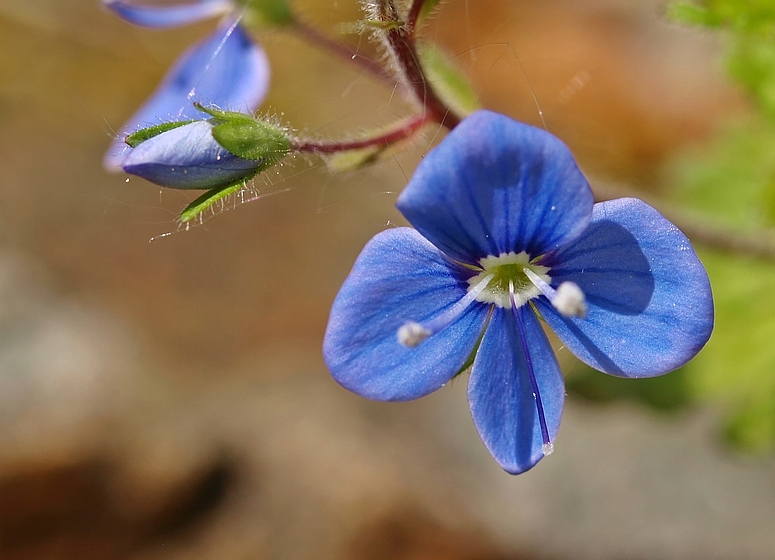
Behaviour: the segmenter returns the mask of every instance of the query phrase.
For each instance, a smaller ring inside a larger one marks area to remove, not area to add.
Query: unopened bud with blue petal
[[[139,176],[160,186],[181,189],[215,189],[249,179],[261,171],[274,165],[290,151],[290,141],[284,131],[276,126],[244,114],[206,109],[213,119],[178,123],[167,123],[139,131],[129,136],[125,141],[132,147],[123,160],[122,167],[127,173]]]
[[[185,25],[216,16],[232,13],[244,14],[244,18],[250,23],[283,26],[293,22],[294,14],[287,0],[198,0],[159,5],[143,0],[101,0],[104,6],[126,21],[136,25],[155,28],[167,28]]]
[[[105,168],[111,172],[120,172],[129,151],[124,141],[127,136],[147,127],[168,121],[188,121],[201,119],[202,115],[193,108],[192,99],[225,107],[235,107],[249,111],[256,109],[264,99],[269,83],[269,62],[264,52],[243,28],[226,19],[211,36],[187,51],[167,74],[162,83],[149,100],[133,115],[116,136],[103,161]],[[115,10],[128,9],[129,3],[113,2],[108,6]],[[132,12],[128,15],[134,15],[136,20],[146,12]],[[160,17],[156,12],[162,8],[145,8]],[[172,18],[166,11],[160,11],[161,15]],[[202,2],[201,5],[215,5],[215,2]]]

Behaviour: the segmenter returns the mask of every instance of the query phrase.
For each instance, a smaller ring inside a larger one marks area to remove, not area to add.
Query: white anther
[[[561,283],[551,301],[552,305],[565,317],[585,317],[587,313],[587,307],[584,294],[577,284],[567,281]]]
[[[542,452],[544,456],[546,456],[551,455],[554,451],[554,447],[553,443],[549,442],[551,443],[546,443],[542,445]]]
[[[397,330],[397,341],[404,346],[411,348],[416,347],[431,335],[432,331],[420,324],[412,321],[408,321]]]
[[[495,275],[491,273],[480,279],[475,285],[470,287],[464,296],[439,315],[424,324],[411,321],[406,322],[397,330],[397,340],[401,345],[411,348],[415,348],[429,337],[443,330],[459,318],[476,298],[488,285]]]

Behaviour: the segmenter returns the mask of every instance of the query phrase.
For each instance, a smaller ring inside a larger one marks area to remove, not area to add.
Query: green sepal
[[[224,148],[237,157],[261,162],[258,171],[266,169],[272,166],[290,152],[290,140],[282,129],[265,121],[259,120],[247,114],[216,109],[195,104],[197,108],[213,117],[212,121],[214,126],[212,132],[214,139]]]
[[[288,26],[294,23],[295,16],[289,4],[286,0],[240,0],[240,2],[245,8],[244,20],[247,25],[252,26]]]
[[[218,143],[234,155],[245,159],[262,161],[261,169],[265,169],[275,164],[290,152],[290,141],[283,131],[268,123],[249,118],[247,119],[235,119],[215,126],[212,131],[213,136]]]
[[[415,24],[415,28],[419,29],[423,24],[428,17],[432,12],[438,5],[441,0],[425,0],[425,1],[419,13]]]
[[[179,221],[184,224],[193,220],[217,202],[234,193],[238,192],[246,186],[246,179],[242,179],[235,183],[209,190],[197,198],[184,209],[179,218]]]
[[[126,137],[124,141],[128,145],[133,148],[134,148],[143,142],[168,131],[195,122],[192,120],[188,120],[186,121],[179,121],[163,123],[136,131]]]
[[[429,82],[443,102],[458,115],[466,116],[481,108],[478,101],[477,96],[467,79],[448,56],[440,49],[431,44],[419,43],[418,52],[421,64]]]

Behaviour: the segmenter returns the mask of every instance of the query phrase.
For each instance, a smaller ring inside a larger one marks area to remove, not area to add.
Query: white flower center
[[[530,257],[525,251],[518,253],[513,252],[503,253],[499,256],[490,256],[480,259],[479,264],[483,270],[478,274],[468,280],[469,292],[475,287],[479,285],[486,276],[493,275],[487,286],[476,297],[477,301],[494,304],[505,309],[511,308],[510,285],[513,285],[515,306],[520,307],[532,299],[539,296],[542,292],[532,279],[527,276],[525,270],[530,271],[548,285],[552,280],[547,273],[551,268],[530,263]]]

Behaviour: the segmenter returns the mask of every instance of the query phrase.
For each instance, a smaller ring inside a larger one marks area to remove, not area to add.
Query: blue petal
[[[197,2],[191,2],[184,4],[164,6],[152,6],[138,5],[133,2],[127,2],[123,0],[103,0],[104,5],[123,19],[133,24],[141,26],[162,28],[179,26],[191,23],[218,15],[228,13],[233,7],[231,0],[201,0]]]
[[[472,264],[484,256],[523,251],[534,257],[567,244],[584,230],[590,217],[593,200],[590,188],[567,147],[552,134],[489,111],[478,111],[463,121],[421,163],[397,203],[398,208],[420,233],[451,258]]]
[[[161,186],[182,189],[210,189],[224,186],[254,175],[261,161],[243,159],[233,155],[215,141],[211,133],[213,126],[210,121],[197,121],[163,133],[143,142],[129,152],[123,162],[123,168],[127,173],[139,176]]]
[[[106,154],[103,163],[108,171],[120,172],[123,159],[130,150],[123,140],[132,132],[164,122],[204,118],[203,114],[195,109],[191,103],[198,101],[205,105],[214,105],[225,108],[249,112],[255,109],[263,100],[267,92],[269,83],[269,63],[264,51],[254,43],[241,27],[224,24],[210,37],[188,50],[168,73],[159,87],[149,100],[127,122]]]
[[[520,332],[511,309],[496,308],[474,361],[469,383],[468,394],[473,420],[485,445],[503,469],[513,474],[524,472],[536,464],[543,456],[542,448],[543,440],[533,389],[528,372]],[[553,442],[559,428],[564,401],[564,381],[552,348],[535,314],[529,306],[523,306],[518,309],[525,331],[522,335],[527,343],[545,414],[549,437]]]
[[[456,321],[415,348],[406,348],[397,342],[397,331],[407,321],[424,322],[444,312],[467,293],[467,285],[456,268],[436,249],[411,228],[397,228],[380,233],[368,243],[359,257],[334,302],[324,340],[324,358],[335,379],[346,388],[368,398],[387,401],[401,401],[415,399],[435,391],[452,378],[462,367],[472,352],[485,323],[488,307],[474,301]]]
[[[589,309],[587,318],[562,318],[543,298],[535,299],[546,321],[570,350],[585,363],[606,373],[624,377],[646,377],[664,374],[685,364],[705,345],[713,329],[714,315],[711,287],[705,270],[684,234],[654,209],[638,199],[620,199],[594,205],[592,224],[575,243],[552,256],[546,263],[553,267],[549,272],[554,286],[566,280],[578,284],[586,296]]]

